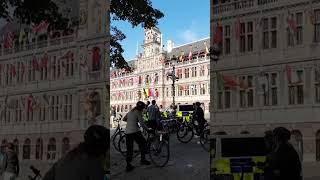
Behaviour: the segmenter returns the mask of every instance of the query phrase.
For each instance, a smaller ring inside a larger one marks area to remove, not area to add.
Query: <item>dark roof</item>
[[[210,48],[210,38],[206,38],[204,39],[193,42],[185,44],[180,46],[174,47],[170,53],[168,53],[168,57],[172,57],[173,55],[177,57],[181,55],[182,52],[184,52],[184,55],[187,57],[190,51],[190,46],[191,48],[192,53],[198,53],[200,51],[205,51],[205,45],[204,43],[206,42],[207,47]]]

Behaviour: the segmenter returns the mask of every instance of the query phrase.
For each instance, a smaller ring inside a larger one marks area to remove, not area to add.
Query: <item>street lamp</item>
[[[210,47],[210,57],[213,61],[217,62],[219,59],[219,57],[221,53],[221,47],[218,45],[220,44],[214,43],[212,47],[211,49]]]
[[[172,105],[175,106],[175,81],[178,81],[179,78],[175,75],[175,66],[176,60],[174,59],[171,60],[172,67],[172,71],[170,74],[170,72],[166,75],[171,78],[172,82],[172,96],[173,100],[172,101]]]

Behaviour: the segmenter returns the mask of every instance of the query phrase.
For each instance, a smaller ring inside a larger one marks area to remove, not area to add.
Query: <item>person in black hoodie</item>
[[[14,180],[18,177],[19,173],[19,162],[17,154],[14,149],[14,144],[10,143],[8,143],[6,147],[6,151],[5,152],[6,156],[6,160],[4,174],[4,180]]]
[[[291,134],[289,130],[283,127],[278,127],[273,130],[274,144],[275,145],[271,154],[270,155],[267,160],[268,162],[266,166],[266,170],[267,168],[271,173],[272,171],[272,180],[302,180],[301,171],[302,169],[300,160],[298,154],[294,148],[289,142]]]

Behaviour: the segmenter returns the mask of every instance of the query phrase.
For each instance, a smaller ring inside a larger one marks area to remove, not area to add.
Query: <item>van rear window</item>
[[[221,147],[222,157],[236,157],[255,156],[265,156],[267,153],[266,145],[264,139],[265,138],[224,138],[222,139],[221,140]]]
[[[193,111],[193,105],[180,105],[179,107],[179,111]]]

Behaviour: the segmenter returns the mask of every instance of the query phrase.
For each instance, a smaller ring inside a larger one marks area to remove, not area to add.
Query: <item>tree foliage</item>
[[[68,28],[69,18],[64,16],[59,12],[59,8],[56,3],[51,0],[0,0],[0,18],[5,19],[7,22],[11,22],[17,19],[20,23],[30,25],[34,24],[34,25],[38,24],[42,21],[46,20],[50,24],[49,29],[61,30],[65,30]],[[78,22],[73,19],[73,23],[75,24]]]
[[[111,5],[110,9],[111,15],[113,21],[127,21],[132,24],[133,27],[140,25],[145,28],[150,28],[156,26],[158,23],[158,19],[162,18],[164,15],[160,10],[153,8],[150,0],[136,0],[132,1],[128,0],[111,0]],[[120,31],[120,30],[113,26],[111,28],[111,36],[110,47],[111,45],[110,58],[112,64],[113,62],[117,68],[129,67],[122,55],[123,49],[121,45],[121,41],[127,37]]]

